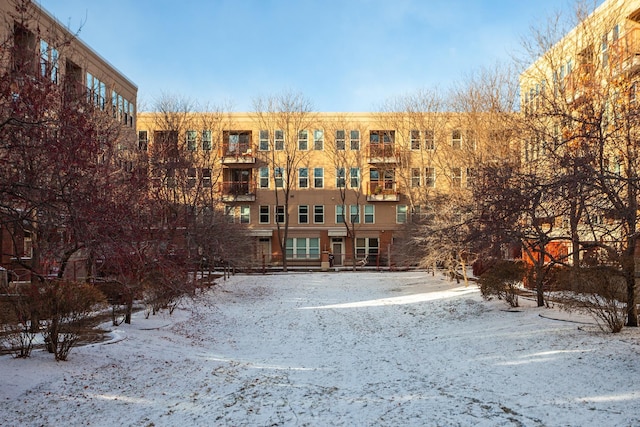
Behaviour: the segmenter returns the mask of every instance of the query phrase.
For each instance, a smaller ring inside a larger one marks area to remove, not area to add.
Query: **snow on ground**
[[[575,426],[640,425],[640,332],[628,328],[616,336],[600,332],[587,317],[570,316],[558,310],[527,307],[513,313],[502,302],[483,302],[475,285],[465,287],[422,272],[384,273],[328,273],[237,276],[212,288],[198,303],[169,316],[136,317],[130,326],[117,327],[111,342],[73,349],[68,362],[55,362],[51,355],[37,349],[27,361],[0,356],[0,426],[78,425],[97,426],[207,426],[211,425],[256,426],[367,426],[372,425],[401,426]]]

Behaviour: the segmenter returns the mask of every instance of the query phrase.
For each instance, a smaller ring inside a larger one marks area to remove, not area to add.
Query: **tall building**
[[[137,156],[136,143],[136,122],[137,86],[98,53],[93,50],[60,22],[34,2],[26,0],[7,0],[0,3],[0,72],[2,76],[0,110],[4,131],[14,135],[19,131],[6,131],[11,125],[26,132],[37,127],[53,141],[58,130],[66,125],[65,120],[72,120],[76,125],[97,118],[118,137],[95,136],[104,141],[117,141],[114,158],[123,170],[132,168]],[[28,213],[18,194],[15,204],[10,206],[3,199],[0,240],[2,251],[0,265],[13,272],[15,280],[29,280],[29,269],[22,268],[35,260],[33,245],[34,234],[25,223],[39,211],[31,205],[32,213]],[[6,169],[24,167],[22,163],[12,162],[11,157],[17,154],[11,151],[11,144],[6,144],[0,153],[0,160],[9,165]],[[3,183],[17,185],[6,170]],[[40,109],[41,116],[36,120],[29,110]],[[25,175],[16,170],[15,180],[19,180]],[[3,188],[4,194],[11,194],[8,188]],[[29,138],[37,139],[32,132]],[[65,141],[71,145],[75,141]],[[94,159],[99,162],[105,159]]]
[[[148,152],[154,189],[171,193],[176,200],[205,200],[202,194],[207,193],[211,204],[224,207],[230,221],[246,224],[254,244],[254,266],[281,266],[283,256],[278,242],[287,218],[289,225],[285,255],[289,266],[321,267],[331,253],[334,266],[349,266],[355,263],[388,268],[402,263],[394,257],[393,245],[404,236],[406,225],[429,215],[430,203],[435,195],[456,193],[470,198],[469,189],[475,162],[507,155],[509,148],[508,133],[500,128],[501,120],[484,115],[437,113],[274,113],[144,113],[138,115],[139,148]]]

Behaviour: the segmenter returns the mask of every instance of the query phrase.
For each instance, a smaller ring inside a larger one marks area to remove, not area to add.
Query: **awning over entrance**
[[[270,230],[250,230],[249,233],[250,236],[259,237],[271,237],[272,235],[272,231]]]
[[[328,236],[331,237],[346,237],[347,235],[347,233],[345,229],[329,229],[328,232]]]

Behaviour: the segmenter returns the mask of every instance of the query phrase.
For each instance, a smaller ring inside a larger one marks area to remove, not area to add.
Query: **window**
[[[223,134],[224,147],[225,155],[232,156],[239,156],[249,152],[250,148],[251,140],[251,131],[242,131],[235,130],[231,131],[224,131]]]
[[[243,224],[249,224],[250,222],[250,206],[248,205],[244,205],[240,206],[240,223]]]
[[[379,249],[379,242],[378,238],[356,238],[356,255],[358,259],[362,259],[367,258],[369,263],[376,263],[378,255]]]
[[[425,187],[434,188],[435,188],[436,177],[435,174],[435,168],[431,167],[427,167],[425,170],[425,182],[424,180]]]
[[[23,250],[22,257],[25,258],[32,258],[33,256],[33,240],[31,232],[27,231],[24,231],[23,244]]]
[[[187,149],[190,151],[195,151],[197,146],[197,142],[196,140],[197,136],[197,132],[194,130],[187,130],[186,133],[186,137]]]
[[[268,224],[269,222],[270,215],[269,210],[270,210],[268,205],[263,205],[259,206],[259,223],[262,224]]]
[[[260,167],[259,170],[259,187],[262,188],[269,188],[269,168],[267,167]]]
[[[345,150],[345,131],[343,130],[336,130],[335,134],[335,138],[336,150],[340,151]]]
[[[356,167],[352,167],[351,169],[350,167],[350,184],[351,188],[355,188],[356,189],[360,187],[360,169]]]
[[[344,188],[346,184],[345,175],[345,168],[337,168],[336,171],[336,188]]]
[[[301,224],[308,224],[309,222],[309,206],[307,205],[302,205],[298,206],[298,223]]]
[[[375,206],[373,205],[364,205],[364,223],[367,224],[374,224],[375,222]]]
[[[58,73],[59,69],[58,60],[58,50],[48,44],[45,40],[40,40],[40,59],[41,73],[42,77],[48,77],[52,82],[57,83],[58,79]]]
[[[274,135],[274,140],[275,150],[279,151],[284,150],[284,131],[282,130],[275,130]]]
[[[360,131],[358,130],[351,130],[350,133],[350,149],[353,150],[360,150]]]
[[[323,168],[314,168],[314,188],[323,188],[324,180],[324,172]]]
[[[233,223],[235,222],[234,219],[235,207],[233,206],[225,206],[225,217],[227,222],[229,223]]]
[[[472,168],[467,168],[466,171],[466,186],[469,188],[471,188],[473,184],[474,174],[474,169]]]
[[[412,168],[411,171],[411,187],[415,188],[420,187],[420,169],[418,168]]]
[[[452,168],[452,187],[456,188],[460,188],[462,183],[462,169],[460,168]]]
[[[315,205],[314,208],[314,223],[319,224],[325,223],[324,222],[324,206],[322,205]]]
[[[275,168],[274,169],[274,176],[275,184],[276,188],[283,188],[284,186],[284,169],[281,167],[277,167]]]
[[[397,205],[396,208],[396,222],[399,224],[403,224],[407,222],[407,205]]]
[[[269,150],[269,131],[267,130],[260,130],[259,133],[259,145],[258,149],[261,151],[265,151]]]
[[[202,168],[202,183],[203,187],[208,188],[212,187],[212,180],[211,169],[209,168]]]
[[[434,150],[435,148],[435,142],[434,131],[430,130],[426,130],[424,131],[425,135],[424,148],[426,150]]]
[[[350,212],[350,221],[352,224],[356,224],[360,223],[360,212],[359,205],[350,205],[349,214]]]
[[[212,148],[212,135],[211,130],[202,130],[201,137],[202,146],[202,150],[206,151],[210,151]]]
[[[278,223],[285,223],[285,207],[282,205],[276,205],[275,208],[275,222]]]
[[[345,206],[343,205],[336,205],[336,216],[335,223],[340,224],[344,223],[345,219]]]
[[[323,150],[324,139],[324,135],[323,130],[314,130],[314,150]]]
[[[299,180],[299,188],[307,188],[309,187],[309,183],[308,168],[299,168],[298,174]]]
[[[460,149],[462,144],[462,134],[460,130],[456,129],[452,131],[451,138],[451,144],[452,148],[456,149]]]
[[[420,132],[417,130],[411,130],[410,133],[410,145],[412,150],[419,150],[420,148]]]
[[[608,66],[608,36],[609,35],[605,34],[602,36],[601,43],[602,63],[603,68]]]
[[[144,131],[139,131],[138,134],[138,149],[142,151],[147,151],[148,149],[148,133],[145,129]]]
[[[287,238],[286,245],[286,253],[287,259],[320,259],[320,238]]]
[[[300,130],[298,134],[298,149],[301,150],[308,150],[308,131],[306,130]]]
[[[187,187],[190,188],[194,188],[196,184],[197,180],[196,168],[192,167],[191,167],[187,169]]]

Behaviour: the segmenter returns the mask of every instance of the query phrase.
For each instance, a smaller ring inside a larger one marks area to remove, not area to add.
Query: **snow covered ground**
[[[237,276],[211,289],[198,303],[177,312],[173,316],[135,317],[132,325],[116,328],[111,342],[73,349],[69,361],[56,363],[51,355],[37,349],[27,361],[0,356],[0,426],[82,425],[95,426],[207,426],[211,425],[286,426],[369,425],[404,426],[625,426],[640,425],[640,331],[627,329],[617,336],[600,332],[587,317],[571,315],[554,309],[540,309],[523,300],[528,307],[513,313],[501,302],[483,302],[475,285],[467,288],[422,272],[364,273],[296,273],[261,276]]]

